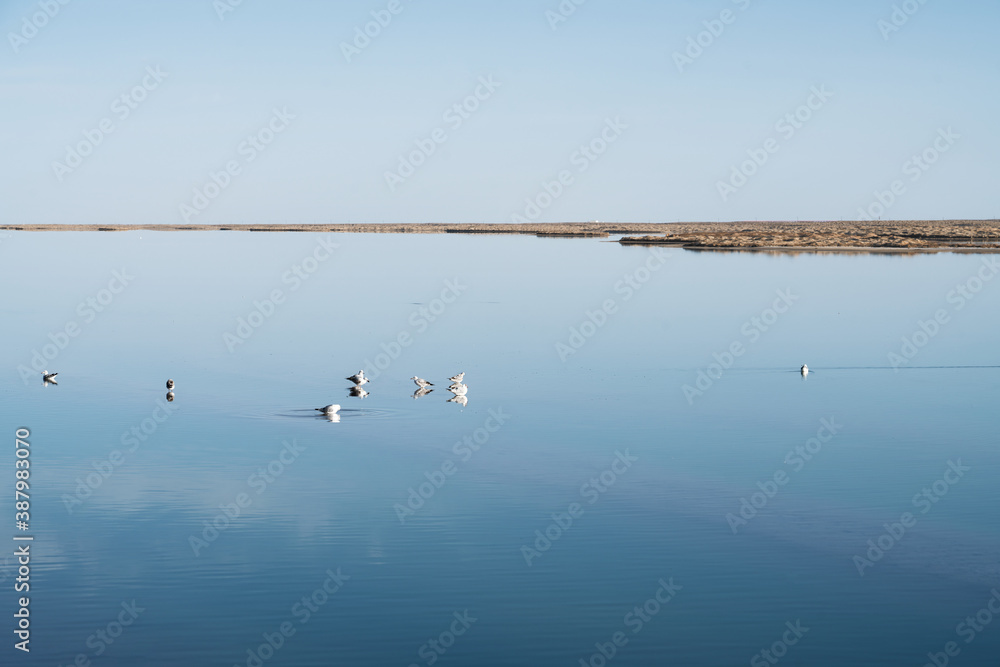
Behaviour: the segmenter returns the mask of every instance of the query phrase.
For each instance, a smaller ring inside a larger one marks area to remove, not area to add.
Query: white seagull
[[[804,364],[800,369],[800,373],[804,376],[808,375],[810,371],[807,365]]]
[[[416,376],[410,378],[418,387],[422,389],[427,387],[434,386],[433,384],[427,381]]]
[[[43,382],[48,382],[55,383],[55,379],[58,373],[50,373],[46,370],[42,372],[43,378]]]
[[[365,375],[363,369],[356,374],[356,375],[346,378],[349,381],[353,383],[358,386],[364,385],[370,381]]]
[[[464,378],[466,372],[462,372],[448,379],[455,383],[461,383]]]
[[[458,396],[463,396],[467,395],[468,391],[468,386],[464,384],[457,384],[449,387],[449,391]]]
[[[334,415],[338,413],[342,406],[336,404],[332,404],[326,406],[322,408],[314,409],[326,416]]]

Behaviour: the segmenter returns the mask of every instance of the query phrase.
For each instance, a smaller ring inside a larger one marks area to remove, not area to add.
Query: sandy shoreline
[[[623,238],[620,243],[639,245],[667,245],[695,250],[851,252],[865,251],[876,252],[1000,252],[1000,221],[949,220],[943,221],[816,222],[770,223],[681,224],[659,236],[638,236]]]
[[[645,223],[614,223],[460,224],[396,224],[392,223],[243,225],[0,225],[0,231],[101,232],[138,231],[217,231],[280,233],[297,232],[417,234],[531,235],[546,238],[607,238],[611,236],[625,236],[619,242],[625,245],[662,245],[694,250],[776,252],[995,252],[1000,251],[1000,221],[950,220],[946,221],[811,222]]]

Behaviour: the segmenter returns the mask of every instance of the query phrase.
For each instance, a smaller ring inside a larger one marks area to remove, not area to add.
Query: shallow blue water
[[[14,560],[2,560],[5,664],[71,664],[80,655],[100,665],[509,665],[590,664],[639,665],[751,665],[766,648],[788,665],[921,665],[956,641],[954,665],[993,665],[1000,650],[1000,618],[971,633],[961,622],[985,608],[1000,579],[997,503],[1000,281],[974,283],[985,262],[977,255],[863,256],[666,253],[590,240],[490,237],[136,232],[118,235],[14,233],[0,240],[2,377],[3,537],[12,554],[14,433],[21,426],[31,430],[31,655],[13,649]],[[345,378],[363,366],[374,379],[364,400],[347,396]],[[465,370],[469,405],[448,403],[447,376]],[[343,404],[342,420],[331,424],[311,410],[331,402]],[[436,382],[435,392],[414,401],[413,374]],[[34,354],[47,369],[60,372],[58,386],[42,387]],[[867,565],[869,543],[881,539],[890,549]],[[177,380],[176,401],[164,404],[166,378]],[[914,518],[902,534],[892,527],[908,511]]]

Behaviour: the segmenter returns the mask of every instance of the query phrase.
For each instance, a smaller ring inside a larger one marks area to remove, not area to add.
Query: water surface
[[[281,647],[263,663],[283,665],[599,665],[602,646],[614,665],[744,665],[788,635],[786,622],[809,630],[786,651],[788,665],[921,665],[952,640],[962,649],[954,664],[988,665],[1000,651],[1000,628],[986,624],[970,644],[958,625],[984,608],[1000,579],[996,504],[999,286],[988,282],[969,300],[951,293],[977,275],[985,260],[973,255],[866,256],[667,253],[591,240],[496,237],[135,232],[114,234],[12,233],[0,243],[3,432],[11,443],[18,426],[32,433],[32,650],[30,658],[6,646],[4,664],[70,664],[80,653],[100,665],[254,665],[267,638]],[[859,569],[857,560],[907,511],[916,519],[881,559]],[[132,601],[142,612],[111,644],[98,638]],[[364,400],[348,397],[345,378],[363,367],[374,379]],[[448,402],[447,377],[466,371],[468,406]],[[935,331],[898,370],[890,356],[927,328]],[[31,365],[37,351],[47,369],[60,372],[58,386],[44,387]],[[2,606],[12,614],[14,570],[7,559]],[[334,402],[344,405],[339,423],[323,420],[312,409]],[[413,374],[436,383],[435,392],[414,400]],[[11,475],[5,475],[2,515],[13,518]],[[745,524],[735,520],[744,499],[762,504]],[[675,588],[668,604],[650,604],[662,582]],[[924,488],[947,490],[934,502],[918,499]],[[164,403],[166,378],[177,381],[174,402]]]

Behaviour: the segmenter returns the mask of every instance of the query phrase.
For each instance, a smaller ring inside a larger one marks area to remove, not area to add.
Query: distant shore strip
[[[873,252],[877,253],[938,252],[1000,252],[1000,220],[948,220],[944,221],[808,222],[635,223],[533,223],[525,224],[495,223],[446,224],[442,223],[357,223],[335,224],[119,225],[112,224],[94,225],[0,225],[0,231],[55,232],[116,232],[137,231],[166,232],[187,231],[287,233],[295,232],[375,234],[437,234],[530,235],[543,238],[585,238],[608,239],[615,236],[621,245],[661,245],[694,250],[774,252]]]

